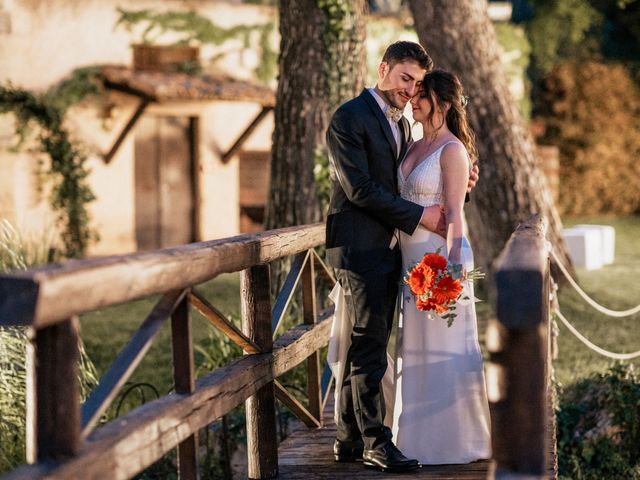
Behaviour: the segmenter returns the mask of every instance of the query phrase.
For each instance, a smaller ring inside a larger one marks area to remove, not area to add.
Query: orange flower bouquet
[[[456,303],[462,295],[464,290],[463,282],[476,280],[485,276],[477,268],[470,271],[465,271],[462,265],[449,263],[445,257],[439,254],[440,250],[433,253],[425,254],[422,260],[409,269],[404,280],[416,299],[416,309],[423,311],[434,311],[443,318],[447,320],[447,327],[451,326],[456,316]],[[468,300],[468,295],[461,298]]]

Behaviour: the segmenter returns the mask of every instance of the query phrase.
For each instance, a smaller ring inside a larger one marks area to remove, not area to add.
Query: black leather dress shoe
[[[397,447],[393,443],[389,442],[373,449],[366,449],[363,453],[363,464],[368,467],[379,469],[383,472],[405,472],[414,470],[422,466],[416,459],[409,459],[403,455]]]
[[[364,443],[360,440],[352,441],[341,441],[336,439],[333,448],[334,458],[336,462],[351,462],[362,461],[364,447]]]

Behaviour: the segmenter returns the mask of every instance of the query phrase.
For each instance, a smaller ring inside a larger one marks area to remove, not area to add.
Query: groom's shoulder
[[[361,94],[347,101],[341,105],[338,109],[339,110],[350,112],[353,111],[359,111],[364,108],[368,108],[364,97],[367,93],[366,94],[364,90]]]
[[[362,94],[349,100],[338,107],[333,116],[333,120],[356,121],[360,119],[370,111],[364,98]]]

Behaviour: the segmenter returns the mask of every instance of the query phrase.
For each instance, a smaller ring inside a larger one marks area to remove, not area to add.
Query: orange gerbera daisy
[[[442,314],[448,311],[448,308],[444,305],[436,303],[433,298],[429,298],[424,301],[418,297],[416,299],[416,308],[421,311],[434,311],[439,314]]]
[[[447,259],[441,255],[435,253],[431,253],[424,256],[420,264],[430,267],[435,271],[440,271],[446,269],[447,265]]]
[[[461,293],[463,288],[461,282],[454,280],[451,276],[447,275],[440,280],[432,291],[432,297],[435,302],[439,304],[445,304],[457,300]]]
[[[419,296],[427,292],[432,286],[436,275],[430,267],[419,264],[411,270],[406,282],[409,285],[410,289],[414,295]]]

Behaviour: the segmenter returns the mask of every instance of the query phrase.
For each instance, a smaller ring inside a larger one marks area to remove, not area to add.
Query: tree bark
[[[489,272],[493,261],[517,225],[534,213],[542,214],[549,221],[548,238],[565,265],[571,266],[562,236],[562,225],[545,177],[536,160],[534,141],[510,94],[499,56],[501,49],[487,11],[487,2],[483,0],[409,0],[420,41],[434,59],[435,66],[452,72],[458,75],[470,100],[466,108],[471,125],[476,134],[481,178],[471,195],[471,201],[466,207],[467,216],[476,264]]]
[[[364,83],[365,65],[365,23],[366,1],[356,0],[351,2],[319,0],[280,0],[279,5],[279,17],[281,38],[279,68],[279,79],[276,98],[269,201],[265,228],[270,229],[321,221],[322,213],[314,176],[314,159],[324,144],[324,138],[330,115],[338,104],[355,95]],[[340,5],[330,15],[328,7],[335,3]]]

